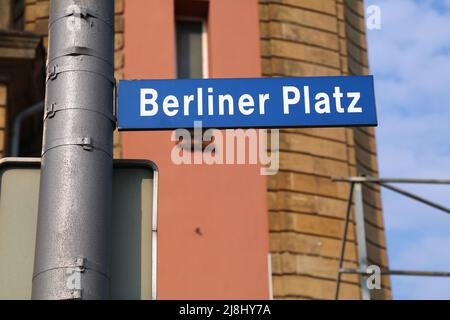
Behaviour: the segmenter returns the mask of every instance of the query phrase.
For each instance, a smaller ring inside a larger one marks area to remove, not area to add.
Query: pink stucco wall
[[[172,163],[170,156],[175,143],[170,140],[170,132],[124,132],[122,136],[123,158],[150,159],[158,165],[160,172],[159,200],[158,299],[269,299],[268,250],[268,220],[266,200],[266,178],[260,174],[258,165],[187,165],[177,166]],[[126,0],[124,23],[124,75],[127,79],[175,78],[175,17],[173,0]],[[258,10],[258,0],[210,0],[208,24],[209,62],[210,77],[256,77],[261,75]]]

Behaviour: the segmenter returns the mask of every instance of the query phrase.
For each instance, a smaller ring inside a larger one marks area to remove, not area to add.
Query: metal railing
[[[424,179],[390,179],[360,176],[354,177],[333,177],[332,181],[339,182],[350,183],[350,188],[346,211],[344,228],[343,232],[339,262],[339,267],[336,280],[336,285],[335,300],[339,299],[340,286],[343,274],[356,274],[360,275],[361,296],[362,300],[371,300],[370,290],[365,282],[366,277],[373,275],[368,272],[368,260],[365,229],[363,196],[362,187],[365,184],[375,184],[444,212],[450,214],[450,209],[434,202],[402,189],[391,185],[391,183],[402,184],[429,184],[450,185],[450,180]],[[356,237],[358,250],[358,269],[350,269],[344,268],[345,247],[346,247],[348,229],[353,199],[355,202]],[[383,269],[379,272],[383,275],[410,276],[450,277],[450,272],[431,271],[395,270],[387,269]]]

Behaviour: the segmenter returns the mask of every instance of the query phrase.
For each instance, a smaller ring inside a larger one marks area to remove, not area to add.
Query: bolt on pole
[[[38,222],[32,292],[32,299],[109,299],[109,259],[110,253],[109,234],[112,199],[113,152],[113,133],[115,122],[113,111],[114,89],[114,0],[51,0],[50,9],[46,92]]]

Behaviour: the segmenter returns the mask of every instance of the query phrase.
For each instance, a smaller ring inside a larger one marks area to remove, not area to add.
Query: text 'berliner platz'
[[[326,77],[280,78],[218,79],[174,80],[127,80],[119,82],[118,95],[118,120],[119,130],[159,130],[183,128],[194,128],[194,121],[202,121],[205,128],[262,128],[307,127],[364,126],[377,126],[377,120],[372,76],[357,76],[353,77]]]

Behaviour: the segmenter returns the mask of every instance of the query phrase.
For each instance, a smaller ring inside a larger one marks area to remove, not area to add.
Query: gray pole
[[[52,0],[50,9],[48,70],[46,93],[38,223],[32,294],[32,299],[109,299],[109,226],[112,196],[113,108],[114,76],[114,0]]]

